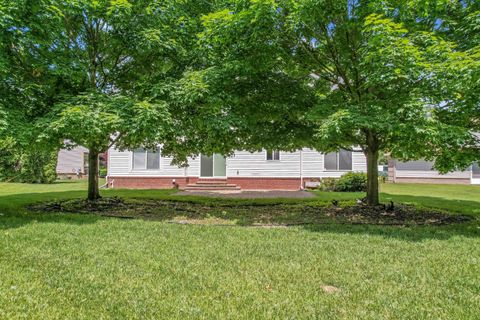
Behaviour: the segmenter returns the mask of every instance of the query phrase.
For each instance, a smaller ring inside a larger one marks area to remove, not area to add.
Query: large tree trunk
[[[89,166],[88,171],[88,201],[94,201],[101,198],[99,191],[99,165],[98,160],[99,152],[91,149],[90,148],[88,156],[88,162]]]
[[[373,151],[369,148],[366,153],[367,163],[367,195],[366,199],[367,205],[374,206],[379,204],[379,194],[378,171],[378,150]]]

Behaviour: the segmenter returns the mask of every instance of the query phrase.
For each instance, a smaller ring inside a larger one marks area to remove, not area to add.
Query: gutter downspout
[[[303,149],[300,149],[300,190],[304,190],[303,177]]]
[[[396,160],[393,160],[393,183],[396,183],[396,169],[397,171],[396,166]]]
[[[475,184],[473,182],[474,177],[473,176],[473,171],[474,167],[473,169],[473,163],[470,167],[470,183],[471,185]]]

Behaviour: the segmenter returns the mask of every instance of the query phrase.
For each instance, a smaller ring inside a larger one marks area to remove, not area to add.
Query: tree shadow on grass
[[[451,214],[459,214],[468,215],[474,218],[472,222],[437,226],[388,226],[368,225],[346,224],[327,224],[307,225],[303,226],[303,229],[314,232],[327,232],[347,234],[365,234],[410,241],[422,241],[432,239],[446,240],[456,236],[476,238],[480,237],[480,196],[478,201],[450,199],[432,196],[421,196],[381,193],[381,201],[386,202],[392,201],[395,203],[409,204],[424,208],[445,211]],[[335,199],[335,194],[333,191],[330,196]],[[343,192],[341,197],[346,198]]]
[[[291,224],[308,231],[315,232],[381,236],[387,238],[394,238],[407,241],[422,241],[430,239],[446,240],[458,236],[474,238],[480,237],[480,203],[475,201],[453,200],[435,197],[411,196],[382,194],[383,201],[390,199],[396,202],[409,203],[428,208],[435,208],[452,212],[466,214],[476,217],[473,221],[448,225],[434,226],[387,226],[368,224],[355,224],[328,219],[312,220],[316,212],[309,212],[310,216],[298,213],[303,211],[287,212],[289,208],[301,208],[310,204],[321,203],[314,198],[308,203],[305,199],[291,200],[274,199],[264,200],[246,199],[240,200],[194,197],[178,197],[171,193],[138,193],[134,190],[124,191],[120,192],[123,197],[133,198],[140,203],[149,199],[162,202],[162,206],[152,209],[152,206],[145,208],[147,214],[141,215],[143,209],[140,205],[136,212],[141,214],[133,217],[149,220],[162,221],[171,221],[173,217],[185,216],[199,220],[213,218],[230,222],[229,225],[244,226],[257,226],[263,224],[268,227],[285,224],[289,224],[295,219]],[[81,225],[94,223],[101,219],[110,219],[97,214],[53,213],[31,212],[25,207],[35,203],[56,201],[70,199],[80,199],[85,197],[85,191],[65,191],[61,192],[35,193],[0,196],[0,229],[17,228],[30,223],[60,223]],[[201,214],[195,213],[196,207],[189,208],[189,204],[195,204],[204,210]],[[277,215],[277,210],[283,205],[288,209]],[[107,193],[108,197],[116,193]],[[116,218],[122,218],[121,214]]]
[[[14,215],[10,215],[0,216],[0,230],[13,229],[19,228],[29,224],[36,223],[36,224],[45,223],[72,224],[70,225],[84,225],[93,224],[102,219],[107,219],[107,218],[95,215],[62,214],[43,214],[23,213],[25,214]]]
[[[70,191],[39,193],[33,193],[19,194],[0,196],[0,229],[7,229],[18,228],[31,223],[65,223],[81,225],[94,223],[100,219],[105,219],[94,215],[77,215],[71,214],[67,215],[59,213],[49,213],[47,214],[30,212],[25,206],[35,203],[85,197],[85,191]]]
[[[447,199],[439,197],[434,197],[405,195],[391,194],[384,193],[381,197],[383,201],[390,201],[399,202],[407,204],[412,204],[418,206],[429,208],[433,208],[454,213],[462,213],[480,217],[480,193],[478,201],[465,200],[451,199]]]
[[[416,242],[421,242],[427,240],[447,240],[456,237],[480,238],[480,224],[477,222],[465,223],[437,226],[390,226],[368,225],[342,224],[304,225],[302,229],[313,232],[322,233],[334,233],[348,235],[364,235],[377,236],[405,241]]]

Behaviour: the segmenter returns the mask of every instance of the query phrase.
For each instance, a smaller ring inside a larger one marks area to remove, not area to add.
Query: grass
[[[33,202],[85,196],[85,182],[63,182],[49,185],[0,184],[0,318],[79,319],[115,318],[214,319],[236,318],[251,319],[277,318],[324,319],[477,319],[480,304],[480,187],[470,186],[382,185],[382,199],[414,203],[422,207],[447,209],[453,212],[474,215],[477,219],[472,223],[437,227],[392,227],[332,224],[279,229],[182,225],[139,220],[123,220],[89,215],[67,214],[36,214],[27,212],[24,206]],[[102,194],[126,197],[181,200],[172,191],[134,190],[107,190]],[[353,200],[360,194],[317,193],[316,202],[328,202],[332,199]],[[301,203],[311,201],[307,199],[284,200],[278,199],[230,200],[239,203]],[[187,200],[199,203],[225,202],[221,200],[192,197]],[[326,285],[337,287],[340,291],[330,294],[321,289]]]
[[[382,184],[380,197],[382,201],[386,202],[391,201],[412,204],[423,207],[441,209],[456,213],[462,213],[480,215],[480,186],[468,185],[446,185],[424,184]],[[340,200],[351,200],[361,198],[365,195],[358,193],[339,193],[317,192],[318,198],[327,201],[334,198]]]

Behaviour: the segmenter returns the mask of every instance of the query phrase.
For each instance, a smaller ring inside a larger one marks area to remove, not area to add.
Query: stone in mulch
[[[333,294],[338,292],[341,291],[340,289],[334,286],[328,285],[321,285],[321,289],[326,293],[329,294]]]

